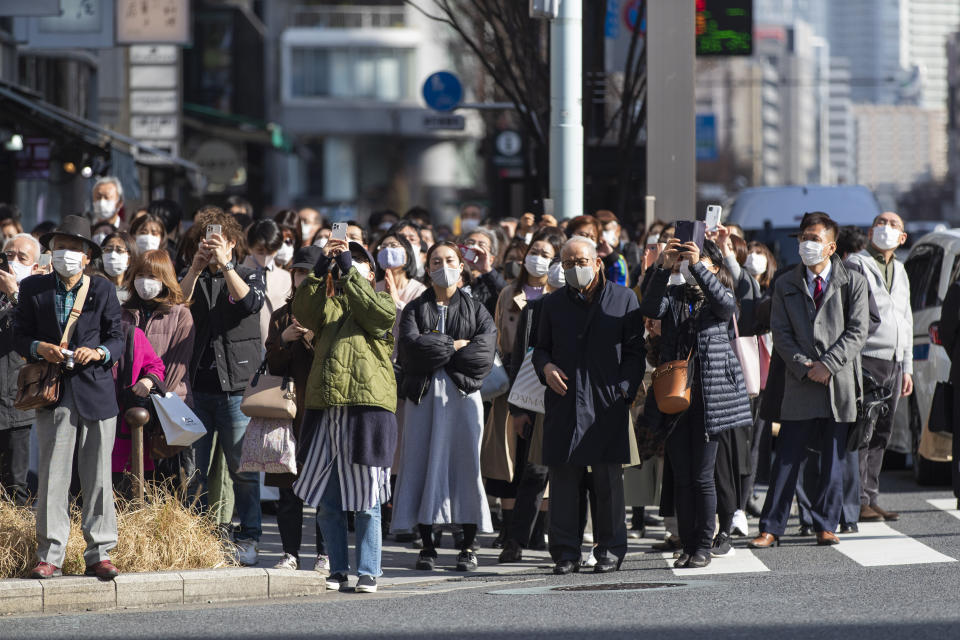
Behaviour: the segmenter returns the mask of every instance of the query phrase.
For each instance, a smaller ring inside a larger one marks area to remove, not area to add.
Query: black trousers
[[[526,547],[530,540],[549,479],[549,468],[545,466],[526,463],[520,472],[517,487],[512,523],[508,530],[508,537],[513,540],[522,547]]]
[[[585,506],[581,500],[583,484],[587,474],[587,466],[566,464],[549,466],[551,493],[549,508],[550,523],[549,538],[551,556],[556,563],[565,560],[579,562],[583,528],[581,524]],[[627,548],[627,537],[622,464],[591,464],[592,492],[596,507],[592,512],[594,539],[597,546],[597,556],[601,557],[609,553],[621,559],[625,556]]]
[[[0,484],[10,498],[18,505],[22,506],[26,504],[29,499],[29,491],[27,481],[29,464],[31,425],[19,427],[0,430]]]
[[[734,513],[742,507],[741,497],[743,457],[749,446],[744,440],[749,437],[745,428],[725,430],[715,438],[717,442],[717,450],[715,466],[715,479],[717,498],[717,512],[721,532],[729,532]]]
[[[289,488],[280,488],[277,506],[277,522],[284,553],[292,555],[299,558],[299,553],[302,542],[303,514],[303,501]],[[317,552],[320,556],[326,554],[322,535],[318,524],[314,521],[316,529],[316,542]]]
[[[673,469],[675,503],[679,534],[686,553],[692,554],[699,550],[708,550],[713,546],[714,516],[717,512],[717,493],[715,481],[715,470],[718,442],[708,440],[705,428],[705,419],[700,390],[695,387],[692,391],[693,404],[681,417],[667,440],[666,445]]]
[[[840,519],[840,525],[848,525],[857,524],[861,507],[860,496],[860,477],[859,456],[854,452],[847,452],[842,464],[842,503]],[[809,494],[815,494],[820,476],[820,456],[819,452],[808,450],[806,459],[802,466],[796,490],[796,496],[799,513],[800,525],[813,526],[812,508]]]

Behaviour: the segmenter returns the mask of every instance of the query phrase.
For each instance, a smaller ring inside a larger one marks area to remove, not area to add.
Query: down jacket
[[[494,320],[484,305],[459,290],[455,292],[448,305],[445,334],[436,332],[439,316],[434,289],[431,287],[407,305],[402,314],[399,329],[398,361],[403,371],[401,395],[418,404],[424,395],[435,372],[443,367],[457,386],[465,395],[478,391],[493,365],[497,336]],[[469,344],[458,351],[454,347],[454,340],[470,340]]]
[[[397,390],[391,357],[394,341],[392,330],[396,314],[394,302],[388,293],[376,293],[371,284],[353,267],[336,284],[343,292],[332,297],[327,297],[325,269],[320,267],[296,289],[292,310],[301,325],[314,332],[314,357],[306,388],[306,409],[324,409],[335,406],[356,406],[377,407],[396,412]],[[330,260],[321,260],[328,266]]]
[[[695,375],[692,393],[702,393],[705,415],[705,428],[708,435],[715,435],[723,431],[753,424],[749,398],[746,392],[742,369],[731,345],[732,321],[737,309],[735,296],[700,262],[689,267],[704,296],[704,302],[692,319],[686,317],[685,307],[688,303],[685,286],[668,286],[669,270],[657,267],[640,307],[644,316],[661,320],[660,363],[688,358],[692,347]],[[692,328],[696,335],[695,343],[690,345],[688,325],[691,320],[695,324]]]

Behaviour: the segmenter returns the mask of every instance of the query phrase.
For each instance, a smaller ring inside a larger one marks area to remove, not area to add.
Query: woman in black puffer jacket
[[[692,381],[690,408],[675,418],[676,423],[665,445],[673,467],[678,524],[683,550],[674,567],[698,568],[709,564],[713,545],[714,516],[717,512],[717,493],[714,472],[719,437],[727,430],[752,424],[752,417],[741,368],[732,346],[733,324],[737,308],[732,279],[715,244],[707,239],[701,252],[694,243],[680,244],[675,238],[667,246],[662,267],[656,268],[641,306],[643,316],[661,320],[660,363],[691,358],[689,373]],[[721,532],[729,531],[730,522],[721,522]],[[732,512],[720,516],[728,521]]]

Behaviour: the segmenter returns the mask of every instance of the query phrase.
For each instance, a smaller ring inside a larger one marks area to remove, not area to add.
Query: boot
[[[512,524],[514,511],[511,509],[503,509],[501,513],[501,524],[497,538],[492,543],[491,547],[497,549],[502,549],[509,533],[509,530]]]

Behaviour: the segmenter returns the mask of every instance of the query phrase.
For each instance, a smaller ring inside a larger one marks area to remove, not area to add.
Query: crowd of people
[[[839,226],[824,212],[807,213],[798,230],[800,264],[779,268],[770,248],[721,223],[698,238],[668,222],[627,229],[611,210],[559,221],[549,215],[496,218],[470,203],[452,226],[437,224],[424,208],[373,212],[366,223],[326,221],[314,209],[284,210],[265,218],[239,197],[221,207],[203,206],[187,220],[179,203],[160,199],[141,209],[126,208],[119,180],[102,177],[92,190],[92,211],[24,232],[14,207],[0,205],[6,267],[0,270],[0,479],[9,499],[36,507],[38,546],[34,578],[60,575],[67,541],[71,492],[81,494],[87,573],[107,580],[118,574],[108,555],[117,539],[114,492],[129,491],[131,435],[123,413],[155,393],[172,392],[192,410],[207,432],[189,448],[170,446],[154,428],[143,461],[149,478],[174,482],[234,540],[240,565],[257,565],[262,523],[260,475],[243,467],[249,419],[242,409],[245,391],[259,371],[293,381],[296,413],[287,426],[296,447],[296,473],[267,473],[264,483],[278,489],[277,518],[284,555],[277,568],[299,569],[305,506],[316,508],[316,562],[330,589],[342,588],[354,572],[357,592],[375,592],[384,535],[420,548],[415,569],[428,571],[449,562],[461,571],[477,570],[477,534],[498,531],[499,563],[522,561],[524,549],[550,549],[557,574],[618,571],[630,537],[641,537],[646,524],[661,521],[644,509],[657,506],[668,533],[655,547],[674,552],[676,568],[698,568],[733,552],[733,537],[750,537],[747,513],[760,517],[754,549],[779,544],[795,495],[801,510],[801,535],[815,534],[818,545],[835,544],[861,521],[898,519],[880,506],[879,474],[898,399],[912,393],[912,320],[908,282],[895,251],[907,238],[895,213],[879,215],[869,234]],[[32,411],[16,407],[21,369],[43,361],[59,367],[59,396]],[[886,388],[887,413],[874,423],[863,419],[863,376]],[[758,502],[753,486],[777,431],[765,503]],[[39,442],[36,495],[26,480],[32,426]],[[457,556],[449,561],[439,556],[444,532],[452,535]],[[848,453],[848,433],[867,429],[863,447]],[[356,534],[354,562],[347,551],[350,531]]]

